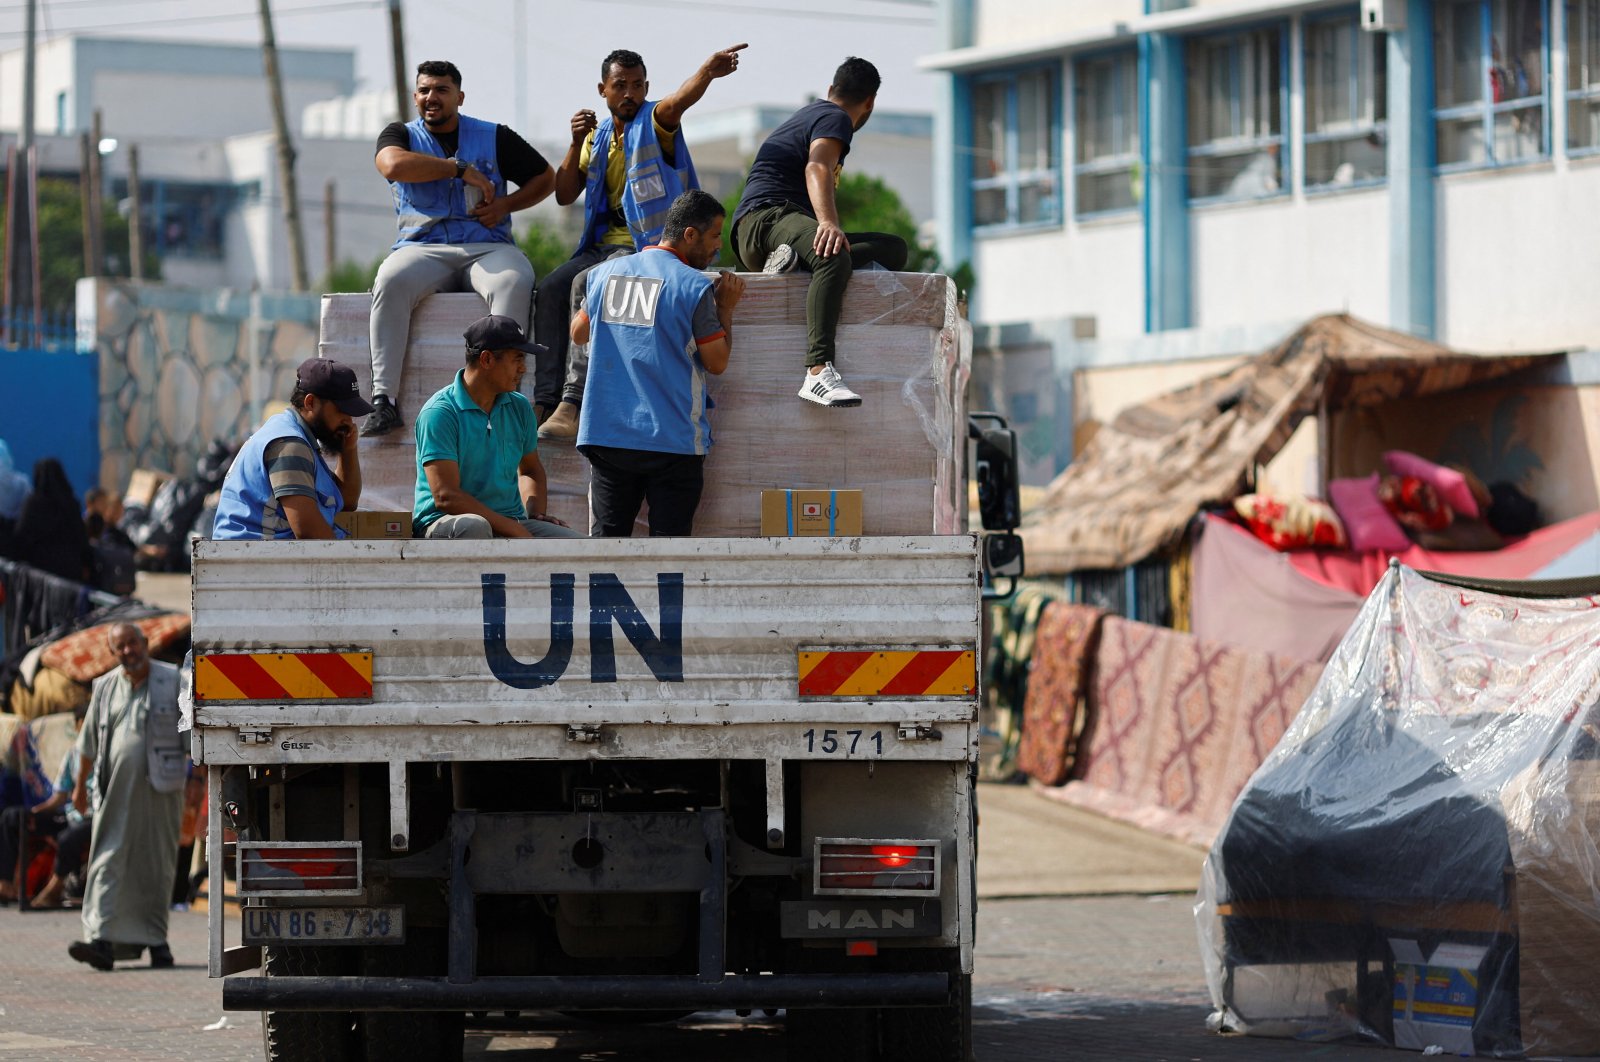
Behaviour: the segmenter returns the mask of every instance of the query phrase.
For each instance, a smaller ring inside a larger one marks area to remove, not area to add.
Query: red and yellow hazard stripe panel
[[[799,694],[803,697],[838,697],[869,696],[903,698],[959,696],[971,696],[976,690],[975,651],[954,649],[886,650],[802,650],[798,652],[799,674]]]
[[[371,699],[373,690],[373,658],[371,652],[285,652],[281,653],[207,653],[195,657],[194,692],[196,701],[316,700]]]

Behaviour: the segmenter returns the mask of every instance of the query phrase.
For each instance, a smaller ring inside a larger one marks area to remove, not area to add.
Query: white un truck
[[[1014,576],[1021,566],[1014,536],[947,533],[765,538],[739,537],[634,540],[198,542],[193,556],[193,752],[208,777],[211,892],[235,875],[240,911],[210,906],[210,965],[228,1010],[261,1010],[268,1059],[459,1058],[468,1014],[543,1009],[665,1020],[699,1010],[785,1010],[793,1058],[861,1057],[966,1060],[970,1054],[980,613],[985,563]],[[1016,524],[1013,441],[1003,424],[972,418],[986,526]],[[959,470],[969,425],[953,385],[940,411],[921,398],[906,416],[944,425]],[[886,377],[874,430],[904,406],[911,384]],[[841,414],[821,409],[816,430],[838,445]],[[771,299],[800,303],[782,286],[804,278],[766,278]],[[808,446],[803,419],[783,445]],[[874,491],[863,487],[870,533]],[[806,406],[783,392],[769,402]]]

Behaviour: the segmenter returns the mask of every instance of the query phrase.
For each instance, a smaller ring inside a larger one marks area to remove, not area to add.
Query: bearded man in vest
[[[658,102],[650,101],[646,67],[639,53],[618,49],[604,58],[598,90],[610,113],[602,120],[591,110],[579,110],[571,120],[572,142],[556,173],[555,198],[563,207],[585,196],[585,227],[574,257],[550,273],[538,289],[534,338],[550,352],[536,364],[535,405],[550,414],[538,431],[542,439],[571,439],[576,436],[586,377],[587,348],[581,344],[569,346],[569,320],[584,303],[587,270],[612,257],[634,253],[658,242],[669,208],[681,193],[700,186],[679,126],[684,113],[704,96],[712,81],[736,71],[743,42],[712,54],[673,94]]]
[[[337,513],[357,508],[362,485],[354,417],[371,414],[374,408],[361,397],[353,369],[330,359],[311,358],[300,364],[289,408],[269,418],[245,443],[231,464],[221,490],[212,536],[216,540],[329,539],[344,537],[333,524]],[[337,473],[327,463],[319,451],[337,455]]]
[[[488,302],[488,311],[528,325],[535,275],[529,262],[513,240],[510,215],[544,200],[555,187],[555,175],[544,158],[510,128],[459,113],[465,97],[458,68],[448,61],[426,61],[418,65],[414,98],[420,117],[409,123],[391,122],[378,137],[375,165],[391,185],[400,236],[375,276],[370,324],[374,414],[362,425],[362,436],[383,435],[403,425],[397,397],[409,337],[411,315],[420,299],[437,292],[474,290]]]

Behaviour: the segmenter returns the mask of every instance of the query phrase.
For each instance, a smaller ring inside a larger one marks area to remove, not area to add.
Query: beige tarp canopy
[[[1023,529],[1030,575],[1129,566],[1177,539],[1191,518],[1205,506],[1227,502],[1242,491],[1254,466],[1271,461],[1304,417],[1322,408],[1338,409],[1448,391],[1515,372],[1554,355],[1489,356],[1465,354],[1340,314],[1315,318],[1277,346],[1230,370],[1122,411],[1048,488],[1043,504],[1025,517]]]

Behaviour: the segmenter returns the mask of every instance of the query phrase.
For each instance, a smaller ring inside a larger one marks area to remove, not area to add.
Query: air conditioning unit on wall
[[[1406,21],[1405,17],[1407,0],[1361,0],[1361,25],[1363,30],[1371,32],[1387,32],[1404,30]]]

